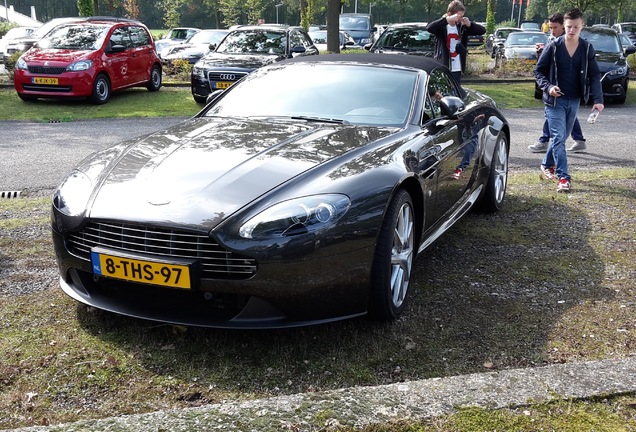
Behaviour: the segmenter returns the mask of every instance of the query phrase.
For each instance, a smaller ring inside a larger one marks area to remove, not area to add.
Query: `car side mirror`
[[[636,53],[636,46],[630,46],[626,48],[625,47],[624,54],[627,58],[628,55]]]
[[[113,45],[108,49],[105,51],[108,53],[117,53],[122,52],[126,50],[126,47],[123,45]]]
[[[303,46],[293,46],[291,50],[291,54],[293,57],[293,54],[302,54],[306,52],[306,48]]]
[[[456,117],[457,114],[465,109],[465,105],[463,101],[459,98],[455,96],[444,96],[440,101],[440,107],[442,115],[449,117]]]
[[[206,99],[206,105],[209,104],[217,99],[225,90],[223,89],[218,89],[209,94],[207,98]]]
[[[213,43],[212,43],[210,44],[209,45],[209,51],[214,51],[216,49],[217,45]]]

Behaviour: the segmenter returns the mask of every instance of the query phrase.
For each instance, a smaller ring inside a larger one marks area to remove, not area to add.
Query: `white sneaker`
[[[539,142],[529,146],[528,147],[529,150],[534,153],[538,153],[547,151],[548,147],[548,143],[544,143],[539,141]]]
[[[578,152],[582,151],[586,149],[586,142],[582,140],[577,140],[566,150],[574,152]]]

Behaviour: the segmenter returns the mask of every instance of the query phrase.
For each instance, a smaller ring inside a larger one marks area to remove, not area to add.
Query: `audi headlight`
[[[258,214],[240,227],[239,231],[240,237],[252,239],[262,239],[295,235],[319,230],[327,225],[332,224],[345,214],[350,205],[350,200],[346,195],[334,194],[325,194],[299,198],[279,203]]]
[[[199,78],[204,79],[205,79],[205,72],[203,67],[197,63],[193,66],[192,71],[192,75]]]
[[[20,57],[15,64],[15,69],[23,70],[27,70],[28,68],[27,63],[24,61],[22,57]]]
[[[54,195],[54,205],[59,211],[69,216],[77,216],[82,214],[85,210],[93,188],[92,182],[87,175],[79,171],[73,171],[62,183]]]
[[[82,71],[87,70],[92,67],[93,63],[91,60],[81,60],[83,61],[74,62],[67,66],[66,70],[69,71]]]

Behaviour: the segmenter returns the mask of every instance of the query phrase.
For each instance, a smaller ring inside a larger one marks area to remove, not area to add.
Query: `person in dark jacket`
[[[547,45],[544,49],[535,67],[534,73],[537,84],[543,93],[542,99],[545,105],[545,113],[550,129],[551,142],[541,164],[541,168],[546,179],[558,179],[557,191],[562,192],[571,190],[571,178],[568,171],[567,155],[565,146],[566,138],[571,134],[581,100],[587,102],[591,94],[594,104],[592,109],[600,112],[604,109],[600,72],[595,56],[593,45],[579,37],[584,23],[580,9],[572,9],[564,15],[565,34]]]
[[[458,0],[454,0],[449,3],[447,10],[447,14],[437,20],[430,22],[427,26],[427,31],[436,36],[436,41],[433,57],[439,61],[450,69],[454,78],[460,84],[461,78],[461,74],[465,71],[467,54],[468,38],[469,35],[483,35],[485,32],[485,28],[478,24],[470,21],[470,19],[464,16],[465,8],[462,2]]]

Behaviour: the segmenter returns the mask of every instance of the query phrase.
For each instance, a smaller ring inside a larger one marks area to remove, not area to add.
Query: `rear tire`
[[[93,86],[93,91],[90,99],[94,104],[99,105],[107,103],[110,97],[111,91],[110,84],[109,80],[105,74],[99,74],[95,79]]]
[[[391,321],[397,319],[403,311],[406,303],[413,262],[416,251],[414,243],[415,237],[414,214],[412,198],[405,190],[399,190],[390,203],[381,227],[376,247],[371,278],[369,309],[371,318],[384,321]]]
[[[504,133],[500,133],[497,139],[494,151],[488,178],[488,182],[475,208],[478,211],[489,213],[493,213],[498,211],[502,208],[507,187],[508,167],[508,153],[507,140]]]
[[[150,79],[147,85],[147,89],[152,92],[157,91],[161,88],[162,84],[162,71],[160,65],[154,65],[151,71],[150,75]]]

